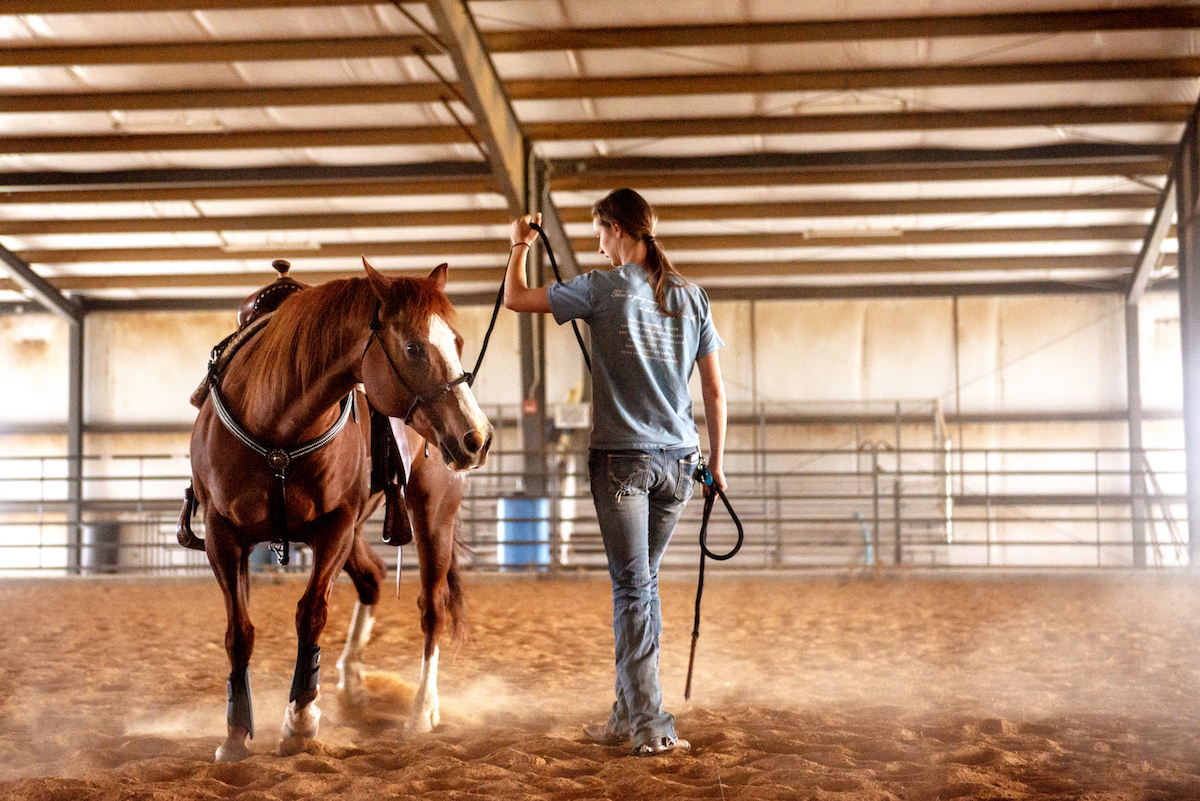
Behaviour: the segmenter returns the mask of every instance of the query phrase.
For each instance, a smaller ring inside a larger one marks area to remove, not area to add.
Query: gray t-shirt
[[[693,284],[666,287],[666,307],[683,312],[678,318],[667,317],[659,310],[645,269],[634,262],[612,270],[593,270],[564,283],[547,286],[547,294],[552,313],[559,324],[578,318],[589,323],[592,343],[593,423],[590,446],[596,449],[667,449],[697,446],[699,442],[688,385],[696,360],[717,350],[723,344],[712,323],[708,298],[702,288]]]

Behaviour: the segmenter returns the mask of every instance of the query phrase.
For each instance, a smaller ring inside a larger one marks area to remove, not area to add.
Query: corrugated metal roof
[[[821,3],[593,0],[493,0],[468,4],[534,154],[548,169],[548,188],[585,267],[597,266],[587,207],[611,188],[627,184],[644,192],[661,214],[660,239],[684,272],[714,292],[934,284],[952,289],[1001,282],[1120,286],[1129,276],[1200,83],[1196,3],[942,1]],[[297,277],[356,271],[359,251],[387,270],[422,272],[449,260],[454,293],[482,292],[499,284],[507,251],[507,206],[470,128],[475,124],[429,10],[421,3],[339,4],[309,0],[0,0],[0,244],[67,295],[127,299],[239,297],[270,278],[269,261],[289,257]],[[1171,272],[1174,243],[1169,240],[1159,273]],[[20,298],[9,281],[0,285],[0,300]]]

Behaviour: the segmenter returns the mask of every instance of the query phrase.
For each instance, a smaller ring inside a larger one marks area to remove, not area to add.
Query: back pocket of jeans
[[[699,452],[693,452],[678,461],[678,476],[675,491],[675,498],[679,501],[687,501],[691,498],[694,491],[694,472],[699,461]]]
[[[650,466],[651,458],[649,454],[614,454],[608,454],[608,478],[609,490],[615,495],[648,494],[650,479]]]

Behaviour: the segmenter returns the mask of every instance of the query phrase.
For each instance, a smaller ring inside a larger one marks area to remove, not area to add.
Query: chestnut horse
[[[264,328],[235,352],[202,404],[190,441],[195,503],[203,509],[207,531],[202,545],[225,597],[227,616],[225,643],[231,669],[228,685],[227,738],[215,753],[218,761],[237,761],[250,754],[245,741],[254,731],[248,668],[256,634],[248,614],[249,556],[256,543],[280,539],[308,544],[313,557],[312,575],[297,607],[298,654],[290,700],[283,719],[281,751],[289,754],[318,733],[320,635],[325,625],[331,584],[343,568],[350,575],[358,596],[345,649],[339,662],[339,686],[352,704],[364,702],[362,656],[387,568],[363,538],[362,524],[379,505],[381,496],[370,494],[369,420],[359,384],[374,409],[405,422],[416,451],[408,493],[421,577],[421,624],[425,639],[421,681],[409,726],[426,731],[438,724],[436,678],[439,637],[448,629],[458,633],[462,603],[455,550],[457,514],[467,471],[484,464],[493,429],[473,398],[460,361],[462,338],[452,329],[453,309],[445,295],[446,265],[439,266],[425,279],[387,278],[364,261],[365,277],[330,282],[295,293],[281,304]],[[441,459],[430,459],[419,438],[436,446]],[[307,447],[325,439],[319,450]]]

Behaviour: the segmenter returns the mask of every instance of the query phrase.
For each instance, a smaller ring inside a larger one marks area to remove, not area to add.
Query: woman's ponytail
[[[668,286],[684,286],[688,282],[675,268],[655,238],[654,233],[658,217],[648,202],[633,189],[624,188],[615,190],[593,205],[592,213],[603,225],[610,226],[615,223],[631,237],[640,238],[645,244],[647,253],[645,267],[648,271],[657,306],[667,316],[678,317],[681,312],[670,310],[666,303],[666,290]]]

